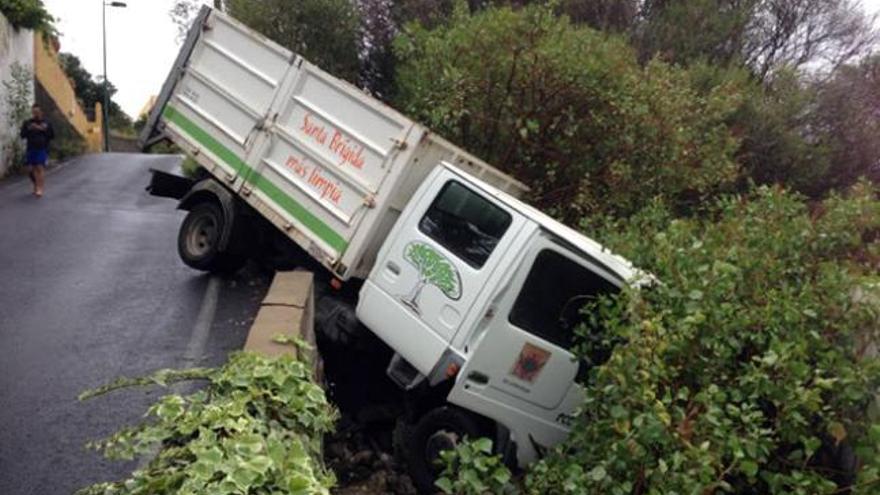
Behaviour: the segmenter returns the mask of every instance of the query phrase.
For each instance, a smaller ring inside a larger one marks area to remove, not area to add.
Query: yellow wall
[[[36,78],[55,103],[60,112],[64,114],[70,124],[84,139],[90,152],[99,152],[102,147],[102,128],[100,103],[96,104],[95,115],[95,121],[89,121],[77,100],[71,83],[61,67],[55,50],[46,44],[42,36],[34,36],[34,72]]]

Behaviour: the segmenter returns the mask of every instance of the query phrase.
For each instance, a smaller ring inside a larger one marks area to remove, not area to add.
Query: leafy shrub
[[[191,178],[195,178],[198,170],[200,166],[196,160],[190,156],[187,155],[181,165],[184,176]]]
[[[20,28],[38,30],[50,35],[55,35],[57,34],[53,24],[54,19],[45,8],[41,0],[0,0],[0,11],[15,28]]]
[[[51,151],[52,157],[60,161],[63,161],[86,153],[88,150],[87,144],[83,138],[74,132],[70,132],[63,135],[58,135],[52,146]]]
[[[0,169],[14,170],[23,164],[24,152],[23,142],[19,139],[18,130],[22,124],[30,115],[30,111],[33,98],[33,75],[30,69],[21,63],[15,62],[9,66],[9,77],[2,80],[3,96],[3,101],[7,114],[3,116],[9,128],[13,130],[12,139],[7,143],[0,143],[0,146],[6,147],[9,152],[7,156],[8,163],[0,163]]]
[[[686,203],[696,202],[733,183],[739,169],[733,159],[738,144],[723,122],[737,108],[740,96],[736,85],[721,83],[703,95],[692,89],[689,73],[655,60],[642,68],[625,39],[571,24],[566,17],[558,17],[546,7],[531,7],[515,11],[509,8],[489,9],[471,16],[460,9],[449,22],[429,30],[412,23],[396,41],[398,95],[395,102],[401,109],[482,158],[519,178],[533,189],[533,202],[568,222],[596,212],[631,213],[656,196]]]
[[[327,494],[335,479],[323,466],[319,444],[323,434],[331,430],[336,416],[335,410],[327,403],[323,390],[311,381],[309,367],[289,356],[269,358],[250,353],[236,353],[222,368],[182,371],[161,371],[150,377],[132,380],[124,379],[82,396],[86,398],[125,386],[157,384],[163,385],[185,379],[204,379],[209,382],[205,388],[187,396],[173,394],[161,398],[147,411],[152,420],[124,429],[110,437],[93,445],[111,459],[132,459],[138,455],[155,454],[148,466],[133,473],[128,480],[110,483],[100,483],[82,490],[78,494],[140,494],[145,495],[176,494],[287,493]],[[161,448],[157,455],[153,450],[156,446]]]
[[[500,455],[492,455],[492,442],[487,437],[474,440],[465,439],[453,450],[442,451],[441,456],[444,466],[442,475],[435,483],[445,494],[466,495],[474,495],[510,493],[516,492],[511,482],[511,473],[502,461]]]
[[[880,479],[880,420],[866,413],[880,391],[880,363],[869,342],[879,343],[878,306],[855,302],[854,291],[876,293],[879,253],[880,207],[875,190],[862,183],[849,197],[834,196],[811,210],[799,196],[777,188],[760,188],[746,196],[728,196],[708,207],[706,219],[678,219],[658,203],[629,219],[585,224],[611,247],[653,273],[661,281],[657,286],[601,303],[592,309],[604,328],[602,335],[585,335],[577,352],[586,357],[595,346],[620,341],[608,362],[591,370],[586,385],[589,391],[568,442],[530,472],[527,483],[530,493],[642,494],[647,493],[741,493],[832,494],[852,487],[852,493],[876,493]]]
[[[224,0],[224,7],[230,15],[281,45],[298,54],[338,77],[351,81],[356,81],[358,70],[358,44],[359,18],[355,3],[349,0],[302,0],[295,2],[284,0]]]

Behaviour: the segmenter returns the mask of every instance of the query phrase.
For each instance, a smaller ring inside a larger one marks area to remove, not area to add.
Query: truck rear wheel
[[[247,259],[242,256],[220,251],[219,246],[225,220],[222,209],[213,202],[204,202],[196,205],[189,211],[181,226],[178,237],[178,252],[183,262],[190,267],[198,270],[210,272],[233,273],[242,267]]]
[[[463,438],[477,439],[482,434],[479,422],[470,414],[460,409],[449,406],[442,406],[429,411],[412,426],[400,425],[396,433],[399,453],[403,455],[413,482],[421,493],[431,494],[437,492],[434,482],[442,472],[442,468],[439,464],[441,451],[454,449]]]

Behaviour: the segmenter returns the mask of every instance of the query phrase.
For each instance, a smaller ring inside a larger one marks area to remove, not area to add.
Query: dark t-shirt
[[[20,136],[27,141],[27,151],[40,150],[48,150],[50,141],[54,138],[54,131],[50,123],[46,119],[38,120],[31,118],[24,122],[20,132]],[[46,124],[46,129],[32,129],[28,127],[32,124]]]

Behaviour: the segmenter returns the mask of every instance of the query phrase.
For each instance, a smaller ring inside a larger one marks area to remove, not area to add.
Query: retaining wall
[[[0,81],[8,81],[11,73],[11,67],[16,63],[23,65],[33,74],[34,70],[34,31],[24,29],[16,30],[0,12]],[[5,87],[0,83],[0,178],[4,175],[11,164],[10,147],[11,143],[18,138],[20,123],[10,122],[7,115],[6,94]],[[33,95],[33,81],[31,94]]]

